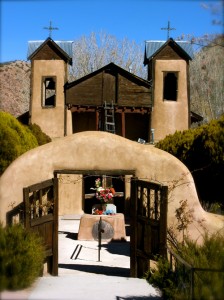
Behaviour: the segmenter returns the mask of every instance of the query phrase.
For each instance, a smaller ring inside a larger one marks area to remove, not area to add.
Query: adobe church
[[[34,207],[40,207],[39,203],[53,204],[55,216],[50,213],[43,217],[54,219],[56,230],[50,229],[57,235],[57,216],[91,214],[92,198],[95,202],[95,193],[91,194],[96,178],[106,176],[112,180],[111,184],[118,195],[113,198],[118,212],[127,216],[138,210],[130,203],[137,203],[137,189],[133,195],[132,183],[138,180],[166,186],[178,182],[177,186],[171,189],[171,196],[167,210],[167,225],[172,225],[176,220],[175,211],[184,198],[189,202],[189,209],[194,209],[194,221],[190,226],[191,234],[197,239],[200,234],[197,227],[198,221],[205,220],[207,230],[223,230],[223,216],[215,215],[204,211],[200,204],[193,178],[186,166],[173,156],[151,145],[143,145],[137,141],[145,140],[147,144],[156,142],[178,130],[188,129],[192,119],[189,97],[189,62],[192,56],[190,44],[169,39],[165,42],[146,42],[144,64],[148,69],[148,80],[144,80],[116,65],[111,63],[75,81],[68,83],[68,69],[72,62],[72,42],[56,42],[49,38],[43,42],[30,42],[28,56],[31,61],[31,89],[30,122],[38,124],[54,141],[26,152],[15,160],[6,170],[0,179],[0,220],[4,223],[16,213],[26,218],[28,225],[32,223],[38,224],[43,215],[34,211]],[[141,211],[150,211],[150,206],[144,204],[147,210],[143,210],[143,198],[144,187],[140,196]],[[146,199],[157,199],[158,192],[151,195],[149,190]],[[28,213],[22,214],[24,205]],[[14,208],[10,209],[13,201]]]
[[[53,139],[84,131],[108,131],[134,141],[152,144],[177,131],[181,131],[189,128],[195,114],[190,112],[189,86],[189,62],[193,55],[191,43],[177,41],[170,38],[165,42],[157,41],[148,41],[145,45],[144,64],[148,70],[148,80],[142,79],[117,65],[112,62],[105,66],[68,84],[68,73],[69,65],[72,65],[72,41],[54,41],[50,37],[44,41],[29,42],[28,49],[28,58],[31,62],[31,92],[29,122],[38,124],[44,132]]]

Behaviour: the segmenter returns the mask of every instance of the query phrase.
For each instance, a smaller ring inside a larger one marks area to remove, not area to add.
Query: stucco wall
[[[177,159],[171,155],[150,145],[143,145],[116,135],[104,132],[91,132],[79,133],[63,138],[29,151],[21,156],[8,167],[0,179],[0,220],[5,224],[6,213],[10,208],[10,203],[14,202],[15,206],[23,201],[23,187],[31,185],[52,178],[54,170],[66,169],[89,170],[116,170],[120,169],[127,170],[131,169],[136,171],[136,175],[139,179],[156,181],[169,185],[168,225],[172,225],[175,220],[175,210],[179,205],[179,201],[187,199],[189,204],[189,208],[194,210],[194,222],[190,225],[191,235],[197,239],[200,234],[198,221],[204,220],[203,225],[211,231],[215,231],[219,229],[223,231],[224,217],[208,213],[203,210],[198,199],[193,179],[187,168]],[[75,201],[69,198],[65,201]],[[76,201],[82,201],[77,197]]]
[[[52,138],[64,137],[64,85],[66,81],[67,73],[66,63],[62,60],[33,60],[32,77],[32,84],[31,107],[31,123],[35,123],[39,125],[43,131]],[[56,107],[42,107],[42,76],[56,77]]]
[[[155,63],[155,78],[154,105],[152,115],[152,126],[155,130],[154,137],[155,141],[159,141],[169,134],[173,134],[176,130],[181,131],[189,128],[189,110],[187,88],[187,66],[185,60],[157,60]],[[177,101],[163,100],[163,71],[172,72],[178,72],[178,90],[177,94],[178,96]]]
[[[59,215],[60,215],[83,214],[82,197],[82,175],[72,174],[60,174],[58,175],[59,181],[59,187],[58,192],[59,204],[58,202],[59,210]]]

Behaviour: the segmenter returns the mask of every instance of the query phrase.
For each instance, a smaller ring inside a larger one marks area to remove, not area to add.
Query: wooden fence
[[[6,224],[9,225],[13,225],[15,223],[24,223],[24,202],[19,203],[21,204],[16,205],[18,206],[12,208],[11,210],[6,213]]]
[[[186,298],[190,299],[191,300],[195,299],[195,285],[196,279],[201,281],[203,284],[203,279],[201,275],[201,273],[209,272],[210,273],[223,273],[224,275],[224,270],[222,269],[200,268],[192,266],[181,257],[168,247],[167,246],[168,254],[169,265],[170,271],[172,271],[173,272],[176,278],[177,287],[179,291],[185,294]]]

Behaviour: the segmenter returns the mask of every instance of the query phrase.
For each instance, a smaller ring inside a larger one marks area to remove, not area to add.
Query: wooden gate
[[[25,215],[24,222],[25,228],[33,231],[38,232],[43,239],[45,246],[46,256],[46,260],[48,268],[48,272],[52,275],[57,276],[58,274],[58,198],[57,194],[58,188],[58,182],[57,177],[53,179],[49,180],[27,187],[23,189],[24,201],[24,205]]]
[[[155,259],[155,255],[166,255],[167,218],[167,209],[168,187],[163,185],[140,180],[136,178],[132,178],[131,187],[131,237],[130,264],[131,268],[130,273],[131,277],[142,277],[149,268],[150,264],[150,259]]]

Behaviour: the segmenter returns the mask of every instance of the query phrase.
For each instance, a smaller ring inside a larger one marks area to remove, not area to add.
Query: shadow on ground
[[[58,234],[66,234],[66,238],[68,238],[72,240],[77,240],[78,233],[74,233],[65,231],[58,231]]]
[[[124,297],[116,296],[116,300],[161,300],[161,297],[155,296],[132,296]]]
[[[130,270],[129,268],[113,267],[108,266],[92,265],[73,264],[58,264],[59,269],[60,268],[73,270],[90,273],[101,274],[109,276],[113,276],[128,277],[130,276]]]
[[[107,244],[102,243],[102,247],[106,249],[109,253],[114,254],[116,254],[124,256],[130,256],[130,242],[121,242],[121,243],[116,242],[112,241],[114,242],[106,243]]]

